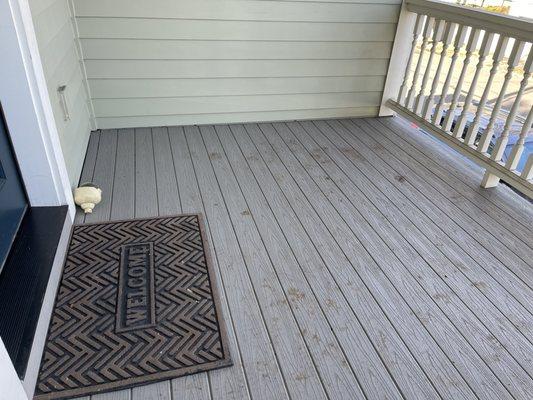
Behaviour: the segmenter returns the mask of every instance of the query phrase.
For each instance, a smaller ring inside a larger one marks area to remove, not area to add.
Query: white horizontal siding
[[[84,77],[76,49],[75,34],[72,24],[72,19],[67,0],[29,0],[38,45],[53,112],[58,130],[62,150],[70,180],[72,186],[76,186],[80,175],[89,134],[91,129],[90,116],[88,105],[89,99],[84,82]],[[70,116],[66,122],[59,101],[57,88],[62,85],[67,85],[65,94]]]
[[[377,114],[379,107],[351,107],[349,108],[319,109],[301,110],[292,110],[286,109],[282,111],[278,110],[274,111],[243,113],[201,114],[153,116],[117,117],[97,118],[97,124],[101,129],[130,128],[149,126],[171,126],[175,124],[180,125],[231,123],[238,121],[243,123],[250,122],[275,121],[302,120],[318,118],[330,118],[331,115],[337,115],[341,118],[352,117],[361,117]]]
[[[259,78],[173,79],[90,79],[89,83],[93,99],[118,98],[145,98],[199,96],[252,95],[319,93],[346,92],[347,88],[356,88],[361,91],[368,92],[380,92],[384,84],[384,76],[363,76],[349,77],[297,77]]]
[[[381,99],[379,92],[360,92],[356,93],[327,93],[272,95],[248,96],[221,96],[199,97],[160,98],[144,99],[98,99],[93,101],[97,115],[103,117],[126,116],[124,117],[156,115],[228,113],[264,111],[276,111],[306,109],[341,108],[371,106],[378,106]]]
[[[135,0],[117,0],[113,1],[103,0],[75,0],[76,10],[76,15],[82,17],[118,17],[141,18],[224,20],[271,21],[305,21],[328,22],[396,23],[399,6],[395,4],[383,4],[379,2],[358,3],[310,2],[270,1],[265,0],[253,1],[210,0],[188,1],[164,0],[147,1]]]
[[[388,59],[391,51],[391,42],[333,42],[325,44],[324,42],[232,41],[212,41],[138,40],[116,39],[82,39],[85,59],[130,60],[148,59],[153,60],[178,59],[227,60],[264,59],[302,59],[307,60],[324,59]]]
[[[361,59],[359,60],[212,60],[206,61],[196,60],[86,60],[88,78],[120,79],[125,78],[156,78],[160,79],[177,78],[217,78],[240,77],[288,77],[311,76],[353,76],[372,75],[385,76],[388,60],[384,59]]]
[[[137,39],[186,40],[239,40],[248,41],[261,40],[284,41],[327,41],[331,42],[342,41],[378,41],[393,42],[396,23],[337,23],[282,21],[237,21],[215,20],[188,20],[180,19],[179,23],[173,19],[123,18],[97,18],[85,17],[78,19],[78,27],[81,38],[100,38],[109,39],[114,38]]]
[[[99,127],[112,127],[196,123],[236,122],[298,118],[320,118],[363,115],[376,115],[382,92],[398,15],[400,1],[306,1],[158,0],[147,2],[138,0],[96,1],[73,0],[90,90]]]

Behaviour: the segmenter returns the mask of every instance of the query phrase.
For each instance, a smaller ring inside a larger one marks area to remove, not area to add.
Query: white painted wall
[[[401,0],[322,0],[316,1],[222,0],[117,0],[73,0],[74,7],[98,128],[105,128],[317,118],[377,115],[380,103],[399,11]]]
[[[80,61],[81,55],[79,51],[75,23],[71,13],[69,0],[28,0],[30,7],[41,60],[46,80],[50,100],[69,177],[71,187],[77,186],[91,129],[91,106],[84,75],[83,65]],[[58,88],[62,85],[66,85],[65,97],[70,118],[65,120],[58,93]]]

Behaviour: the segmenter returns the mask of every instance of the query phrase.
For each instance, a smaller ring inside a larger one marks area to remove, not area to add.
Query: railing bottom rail
[[[485,12],[434,0],[404,0],[401,10],[379,115],[390,115],[397,112],[486,169],[480,186],[487,188],[496,186],[501,179],[527,196],[533,199],[533,154],[530,150],[533,139],[530,133],[533,122],[533,107],[526,99],[529,89],[529,80],[533,73],[533,21]],[[518,115],[525,112],[528,117],[522,118]]]

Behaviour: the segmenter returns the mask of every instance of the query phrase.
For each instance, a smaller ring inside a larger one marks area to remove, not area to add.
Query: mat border
[[[207,240],[203,213],[184,213],[169,215],[116,220],[97,222],[72,224],[68,244],[69,246],[74,234],[74,229],[80,226],[105,225],[126,222],[196,216],[198,221],[208,274],[220,335],[223,354],[223,359],[195,366],[182,368],[179,372],[175,371],[160,372],[143,376],[121,380],[120,386],[113,382],[93,385],[89,387],[66,390],[33,396],[35,400],[57,400],[71,397],[90,396],[110,391],[122,390],[134,387],[189,375],[199,372],[204,372],[234,365],[229,350],[229,341],[226,324],[223,318],[221,303],[222,299],[212,261],[211,249]],[[68,258],[70,248],[66,255],[61,271],[61,279],[57,289],[54,301],[54,310],[63,279],[63,274]],[[43,349],[39,371],[43,361],[45,353]],[[51,322],[47,334],[46,343],[50,334]],[[40,381],[37,380],[35,392]]]

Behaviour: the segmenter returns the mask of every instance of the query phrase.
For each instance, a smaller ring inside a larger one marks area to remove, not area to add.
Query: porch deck
[[[483,171],[397,118],[282,123],[113,130],[92,133],[81,181],[94,181],[103,188],[104,200],[90,216],[77,215],[77,223],[182,213],[202,212],[206,218],[208,236],[223,297],[223,315],[228,326],[233,367],[122,391],[92,396],[92,400],[115,399],[149,400],[222,399],[275,399],[444,398],[527,399],[533,392],[533,236],[533,206],[503,185],[486,191],[478,187]]]

